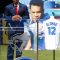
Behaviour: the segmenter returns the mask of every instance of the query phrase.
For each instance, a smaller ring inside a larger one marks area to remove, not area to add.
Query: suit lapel
[[[11,15],[15,15],[15,7],[13,3],[11,5],[10,12],[13,14]]]

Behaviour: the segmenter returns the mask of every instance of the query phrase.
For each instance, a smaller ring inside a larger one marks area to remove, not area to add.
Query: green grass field
[[[41,50],[39,50],[38,53],[38,60],[53,60],[53,51]],[[28,57],[33,59],[36,60],[37,57],[36,52],[36,51],[31,50],[27,50],[25,51],[24,49],[22,56],[20,57]],[[0,60],[7,60],[7,45],[3,45],[1,46],[0,47]],[[56,50],[55,55],[55,60],[60,60],[60,50]]]

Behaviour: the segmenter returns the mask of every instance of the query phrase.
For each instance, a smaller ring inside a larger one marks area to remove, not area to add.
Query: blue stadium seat
[[[45,1],[44,4],[44,9],[54,8],[55,6],[55,1]]]
[[[60,8],[60,4],[55,4],[55,8]]]

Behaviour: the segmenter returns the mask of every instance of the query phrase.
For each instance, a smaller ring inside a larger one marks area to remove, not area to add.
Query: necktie
[[[18,6],[14,7],[16,8],[15,11],[16,9],[15,13],[16,11],[16,15],[18,15]]]

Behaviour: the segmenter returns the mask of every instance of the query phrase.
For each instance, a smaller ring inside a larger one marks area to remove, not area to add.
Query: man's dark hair
[[[30,3],[30,9],[32,4],[33,5],[40,6],[43,10],[43,7],[44,5],[42,0],[31,0]]]

